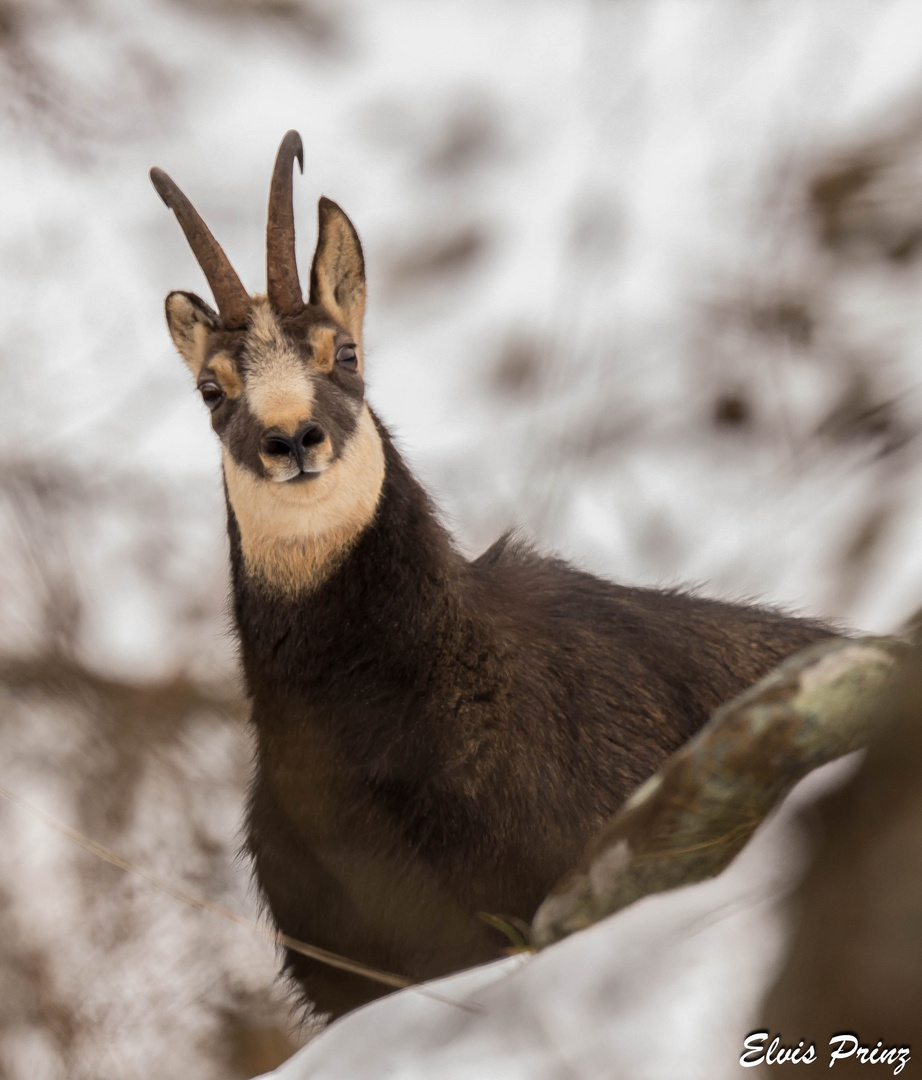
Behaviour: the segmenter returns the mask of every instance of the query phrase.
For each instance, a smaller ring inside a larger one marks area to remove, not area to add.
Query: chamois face
[[[249,297],[219,246],[179,189],[160,170],[151,170],[155,187],[177,216],[216,297],[218,313],[193,293],[174,291],[165,300],[170,336],[194,377],[221,443],[225,484],[248,573],[277,588],[296,591],[312,587],[345,554],[374,515],[384,478],[384,454],[377,428],[364,399],[362,331],[365,297],[364,263],[359,239],[349,219],[333,201],[320,199],[318,243],[311,270],[309,299],[303,302],[294,259],[294,230],[291,207],[291,166],[294,158],[301,159],[300,138],[292,131],[283,139],[273,176],[267,232],[268,296]]]
[[[342,325],[321,307],[308,306],[297,316],[278,316],[263,297],[254,299],[247,327],[233,331],[222,330],[217,315],[194,294],[174,292],[167,297],[167,316],[173,339],[194,375],[199,393],[211,414],[211,425],[221,441],[225,458],[234,469],[247,471],[254,480],[275,484],[307,486],[317,481],[329,468],[342,459],[354,437],[365,404],[360,335]]]

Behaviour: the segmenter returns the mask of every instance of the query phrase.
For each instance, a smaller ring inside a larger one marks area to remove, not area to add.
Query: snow
[[[817,797],[839,785],[855,768],[854,756],[824,767],[802,781],[726,871],[713,880],[650,897],[530,958],[515,957],[391,995],[335,1022],[272,1075],[277,1080],[555,1080],[564,1076],[590,1080],[715,1080],[747,1074],[737,1065],[744,1037],[756,1026],[760,999],[777,967],[785,940],[784,900],[804,864],[806,850],[797,815]]]

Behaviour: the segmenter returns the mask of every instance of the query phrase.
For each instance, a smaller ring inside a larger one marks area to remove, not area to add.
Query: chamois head
[[[373,515],[383,477],[383,454],[375,426],[364,400],[362,326],[365,301],[364,259],[357,232],[343,211],[331,200],[320,198],[318,242],[311,269],[309,297],[304,302],[296,266],[291,176],[295,159],[303,169],[303,150],[299,133],[289,130],[280,145],[271,182],[267,226],[267,296],[249,296],[220,246],[186,197],[162,170],[151,169],[151,180],[166,205],[173,210],[214,294],[217,312],[192,292],[172,291],[166,299],[167,322],[173,342],[193,374],[221,442],[228,497],[240,529],[244,555],[251,570],[274,583],[294,587],[305,584],[305,557],[312,573],[347,546]]]

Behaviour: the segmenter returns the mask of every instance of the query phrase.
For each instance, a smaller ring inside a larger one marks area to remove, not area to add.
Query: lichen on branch
[[[752,687],[720,707],[705,726],[636,791],[588,848],[582,862],[556,886],[539,908],[531,928],[534,946],[543,948],[622,909],[645,896],[715,876],[731,862],[763,820],[801,778],[815,768],[866,745],[874,726],[875,704],[905,646],[893,638],[848,639],[838,638],[817,643],[789,658]]]

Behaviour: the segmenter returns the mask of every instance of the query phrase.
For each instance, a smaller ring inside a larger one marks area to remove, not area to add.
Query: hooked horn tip
[[[166,173],[158,167],[152,167],[149,172],[149,177],[157,193],[165,205],[169,208],[170,204],[168,197],[168,193],[170,185],[170,180]]]
[[[282,147],[287,147],[291,151],[299,166],[299,170],[303,175],[303,145],[301,137],[298,131],[294,129],[290,129],[285,135],[282,141]]]

